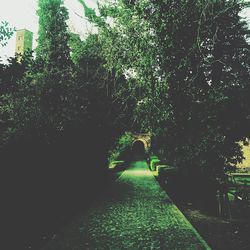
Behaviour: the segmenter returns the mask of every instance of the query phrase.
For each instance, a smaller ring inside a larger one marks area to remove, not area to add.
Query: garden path
[[[114,183],[110,189],[104,194],[102,198],[95,201],[87,212],[77,218],[43,248],[45,250],[66,250],[109,249],[114,250],[131,249],[129,250],[138,249],[191,250],[201,250],[210,248],[167,195],[161,188],[148,167],[146,162],[134,162]]]

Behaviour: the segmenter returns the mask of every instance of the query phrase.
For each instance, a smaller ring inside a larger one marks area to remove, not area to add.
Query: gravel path
[[[110,190],[103,195],[102,199],[98,200],[89,208],[88,212],[78,218],[43,248],[43,250],[81,250],[94,249],[101,250],[144,249],[185,250],[210,249],[205,242],[180,211],[172,202],[156,181],[145,162],[136,162],[118,178]]]

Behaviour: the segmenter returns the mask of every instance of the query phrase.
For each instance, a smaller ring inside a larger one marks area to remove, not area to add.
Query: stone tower
[[[16,54],[18,54],[23,55],[25,51],[30,50],[32,50],[33,34],[31,31],[24,29],[20,29],[22,30],[17,30],[16,35],[16,51],[15,49]]]

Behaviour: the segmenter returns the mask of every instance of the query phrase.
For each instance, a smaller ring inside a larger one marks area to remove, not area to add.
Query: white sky
[[[36,14],[37,6],[37,0],[0,0],[0,21],[8,21],[11,27],[16,27],[16,29],[21,29],[25,28],[32,31],[34,34],[33,45],[33,49],[36,45],[37,34],[38,28],[38,18]],[[94,29],[86,20],[84,16],[84,12],[83,8],[80,3],[76,0],[64,0],[65,5],[68,9],[70,18],[69,23],[70,28],[74,31],[83,35]],[[16,36],[14,35],[8,42],[7,46],[3,47],[0,46],[0,57],[4,62],[9,56],[14,56],[15,50],[15,40]],[[96,8],[96,4],[97,0],[86,0],[86,2],[91,8]],[[241,13],[248,19],[250,24],[250,7]]]
[[[38,16],[36,15],[37,5],[37,0],[0,0],[0,22],[5,21],[9,22],[10,26],[18,29],[16,30],[26,28],[34,33],[33,45],[33,49],[36,45],[36,43],[38,28]],[[68,9],[70,18],[68,24],[72,30],[82,35],[92,31],[93,27],[87,22],[84,16],[84,11],[82,5],[76,0],[64,0],[65,5]],[[16,37],[14,34],[5,47],[0,47],[0,57],[4,62],[9,56],[14,56],[15,50],[15,41]],[[89,7],[96,8],[96,4],[97,0],[85,0]]]

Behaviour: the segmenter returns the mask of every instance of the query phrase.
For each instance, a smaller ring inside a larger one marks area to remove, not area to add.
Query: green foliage
[[[131,111],[132,105],[128,103],[124,104],[123,99],[117,97],[117,93],[127,84],[125,77],[117,74],[113,71],[108,71],[105,66],[105,61],[102,55],[102,45],[99,40],[97,35],[90,35],[83,41],[81,41],[78,35],[72,34],[70,42],[71,52],[72,50],[71,56],[78,70],[80,78],[87,83],[88,98],[91,104],[89,107],[94,120],[99,120],[102,124],[106,124],[111,130],[115,125],[115,133],[119,134],[129,129],[129,125],[131,122],[131,118],[127,115]]]
[[[39,8],[38,12],[39,18],[39,34],[37,52],[37,57],[35,61],[28,61],[28,56],[23,56],[20,63],[16,61],[11,62],[11,67],[18,75],[17,68],[26,65],[23,72],[15,78],[15,90],[11,95],[10,103],[13,108],[8,117],[12,122],[11,131],[16,131],[14,136],[25,136],[26,138],[36,138],[39,142],[50,143],[54,140],[55,135],[65,130],[65,127],[84,116],[86,107],[86,98],[82,96],[83,91],[77,78],[77,74],[71,66],[70,57],[70,53],[68,45],[69,35],[68,36],[66,21],[68,17],[67,10],[62,6],[62,1],[52,0],[54,1],[40,1],[39,2]],[[11,130],[7,128],[7,134]],[[10,88],[10,81],[7,81]],[[4,134],[4,138],[9,137]],[[11,132],[10,137],[13,137]]]
[[[105,60],[100,52],[102,47],[97,36],[92,35],[82,41],[76,36],[70,38],[66,26],[67,12],[62,5],[62,1],[51,0],[53,1],[39,1],[39,33],[37,55],[35,59],[24,56],[20,63],[15,59],[11,60],[8,66],[0,65],[1,72],[0,77],[0,153],[8,194],[11,189],[12,199],[19,202],[18,197],[22,198],[23,209],[20,214],[25,212],[25,218],[33,218],[30,216],[47,211],[58,211],[67,204],[72,215],[72,207],[78,208],[84,195],[83,190],[87,190],[91,187],[98,189],[96,185],[106,179],[108,153],[116,138],[124,131],[127,125],[124,115],[125,111],[121,100],[116,98],[114,92],[122,85],[127,83],[125,77],[108,71],[104,66]]]
[[[7,41],[11,38],[14,33],[15,29],[9,27],[9,26],[8,22],[4,21],[3,20],[0,24],[0,44],[1,46],[5,46],[7,45]]]
[[[83,94],[84,92],[80,83],[76,81],[75,73],[70,68],[64,70],[50,69],[50,71],[38,72],[31,72],[19,82],[19,91],[14,95],[15,107],[13,114],[14,115],[13,119],[17,128],[23,133],[27,134],[32,137],[38,137],[40,141],[44,141],[47,143],[52,143],[54,136],[59,133],[63,133],[64,130],[74,122],[81,122],[86,117],[86,99]]]
[[[85,16],[92,22],[96,24],[96,25],[100,27],[100,26],[105,27],[105,23],[103,19],[104,18],[102,18],[96,14],[95,10],[90,8],[91,7],[88,7],[84,0],[78,0],[82,5],[84,9]]]
[[[37,12],[39,19],[38,45],[36,50],[38,59],[43,61],[48,67],[55,66],[62,68],[67,67],[70,62],[69,49],[68,42],[69,38],[69,34],[67,30],[68,11],[63,5],[63,0],[39,0],[38,5],[39,8]]]
[[[1,69],[0,80],[0,115],[1,119],[0,126],[0,148],[4,146],[6,142],[8,142],[9,138],[16,134],[17,129],[14,125],[14,113],[15,101],[14,97],[19,90],[19,85],[18,83],[24,76],[33,62],[32,56],[31,52],[27,51],[22,57],[20,61],[18,57],[9,58],[8,64],[2,65]]]
[[[161,161],[158,159],[152,159],[150,162],[150,168],[152,171],[156,171],[156,166],[160,164]]]
[[[106,68],[126,76],[128,84],[123,86],[117,94],[125,103],[133,101],[133,125],[143,131],[151,131],[155,138],[157,148],[163,149],[170,164],[187,170],[196,169],[201,169],[211,174],[220,172],[226,166],[235,164],[242,159],[241,150],[236,141],[243,140],[249,136],[249,118],[250,104],[247,98],[250,86],[249,57],[249,45],[246,40],[250,37],[246,22],[239,17],[239,13],[247,5],[242,1],[153,1],[118,1],[100,6],[100,17],[106,25],[99,25],[99,40],[102,45],[102,53],[107,61]],[[90,18],[93,23],[99,24],[96,19]]]
[[[7,93],[13,93],[17,88],[17,81],[20,80],[33,62],[32,56],[32,52],[30,51],[26,51],[22,57],[18,58],[17,56],[9,58],[8,60],[8,64],[1,65],[0,89],[0,93],[1,95]]]
[[[47,145],[52,145],[57,143],[60,137],[72,135],[72,139],[78,133],[83,142],[87,145],[90,139],[84,138],[86,132],[91,137],[91,141],[101,140],[96,148],[100,147],[99,155],[106,154],[117,136],[126,128],[121,101],[113,97],[116,86],[126,82],[123,76],[119,77],[113,73],[108,72],[104,66],[104,60],[101,56],[101,48],[97,35],[90,35],[83,41],[75,34],[68,35],[66,27],[67,11],[62,5],[62,1],[39,1],[39,35],[37,53],[37,59],[29,61],[27,55],[23,56],[20,64],[17,59],[10,61],[9,68],[13,70],[1,86],[1,90],[4,94],[1,100],[2,104],[1,115],[4,125],[1,137],[1,145],[10,142],[15,137],[17,141],[23,139]]]
[[[40,0],[38,13],[39,17],[39,35],[36,61],[33,61],[26,55],[20,65],[14,58],[9,67],[0,67],[7,77],[1,77],[1,117],[4,125],[2,129],[2,141],[7,140],[9,134],[25,135],[50,144],[76,127],[83,128],[87,131],[96,130],[98,135],[103,133],[102,145],[107,151],[111,146],[115,138],[126,131],[140,131],[151,132],[156,143],[152,143],[156,153],[159,149],[171,165],[186,169],[202,169],[210,173],[219,172],[226,166],[234,165],[242,159],[241,147],[236,143],[249,137],[250,113],[249,90],[249,45],[247,41],[249,34],[246,23],[239,16],[240,11],[246,6],[242,1],[156,1],[117,1],[113,4],[103,3],[98,14],[87,6],[84,1],[80,1],[84,8],[85,14],[99,29],[98,35],[89,35],[83,42],[77,34],[68,34],[67,25],[68,13],[61,0]],[[127,140],[125,135],[110,156],[112,160],[120,157],[120,151],[127,149]]]
[[[117,141],[115,145],[115,148],[109,152],[109,161],[110,163],[117,160],[127,160],[128,154],[129,152],[130,154],[130,149],[132,145],[134,138],[131,132],[125,132]]]

